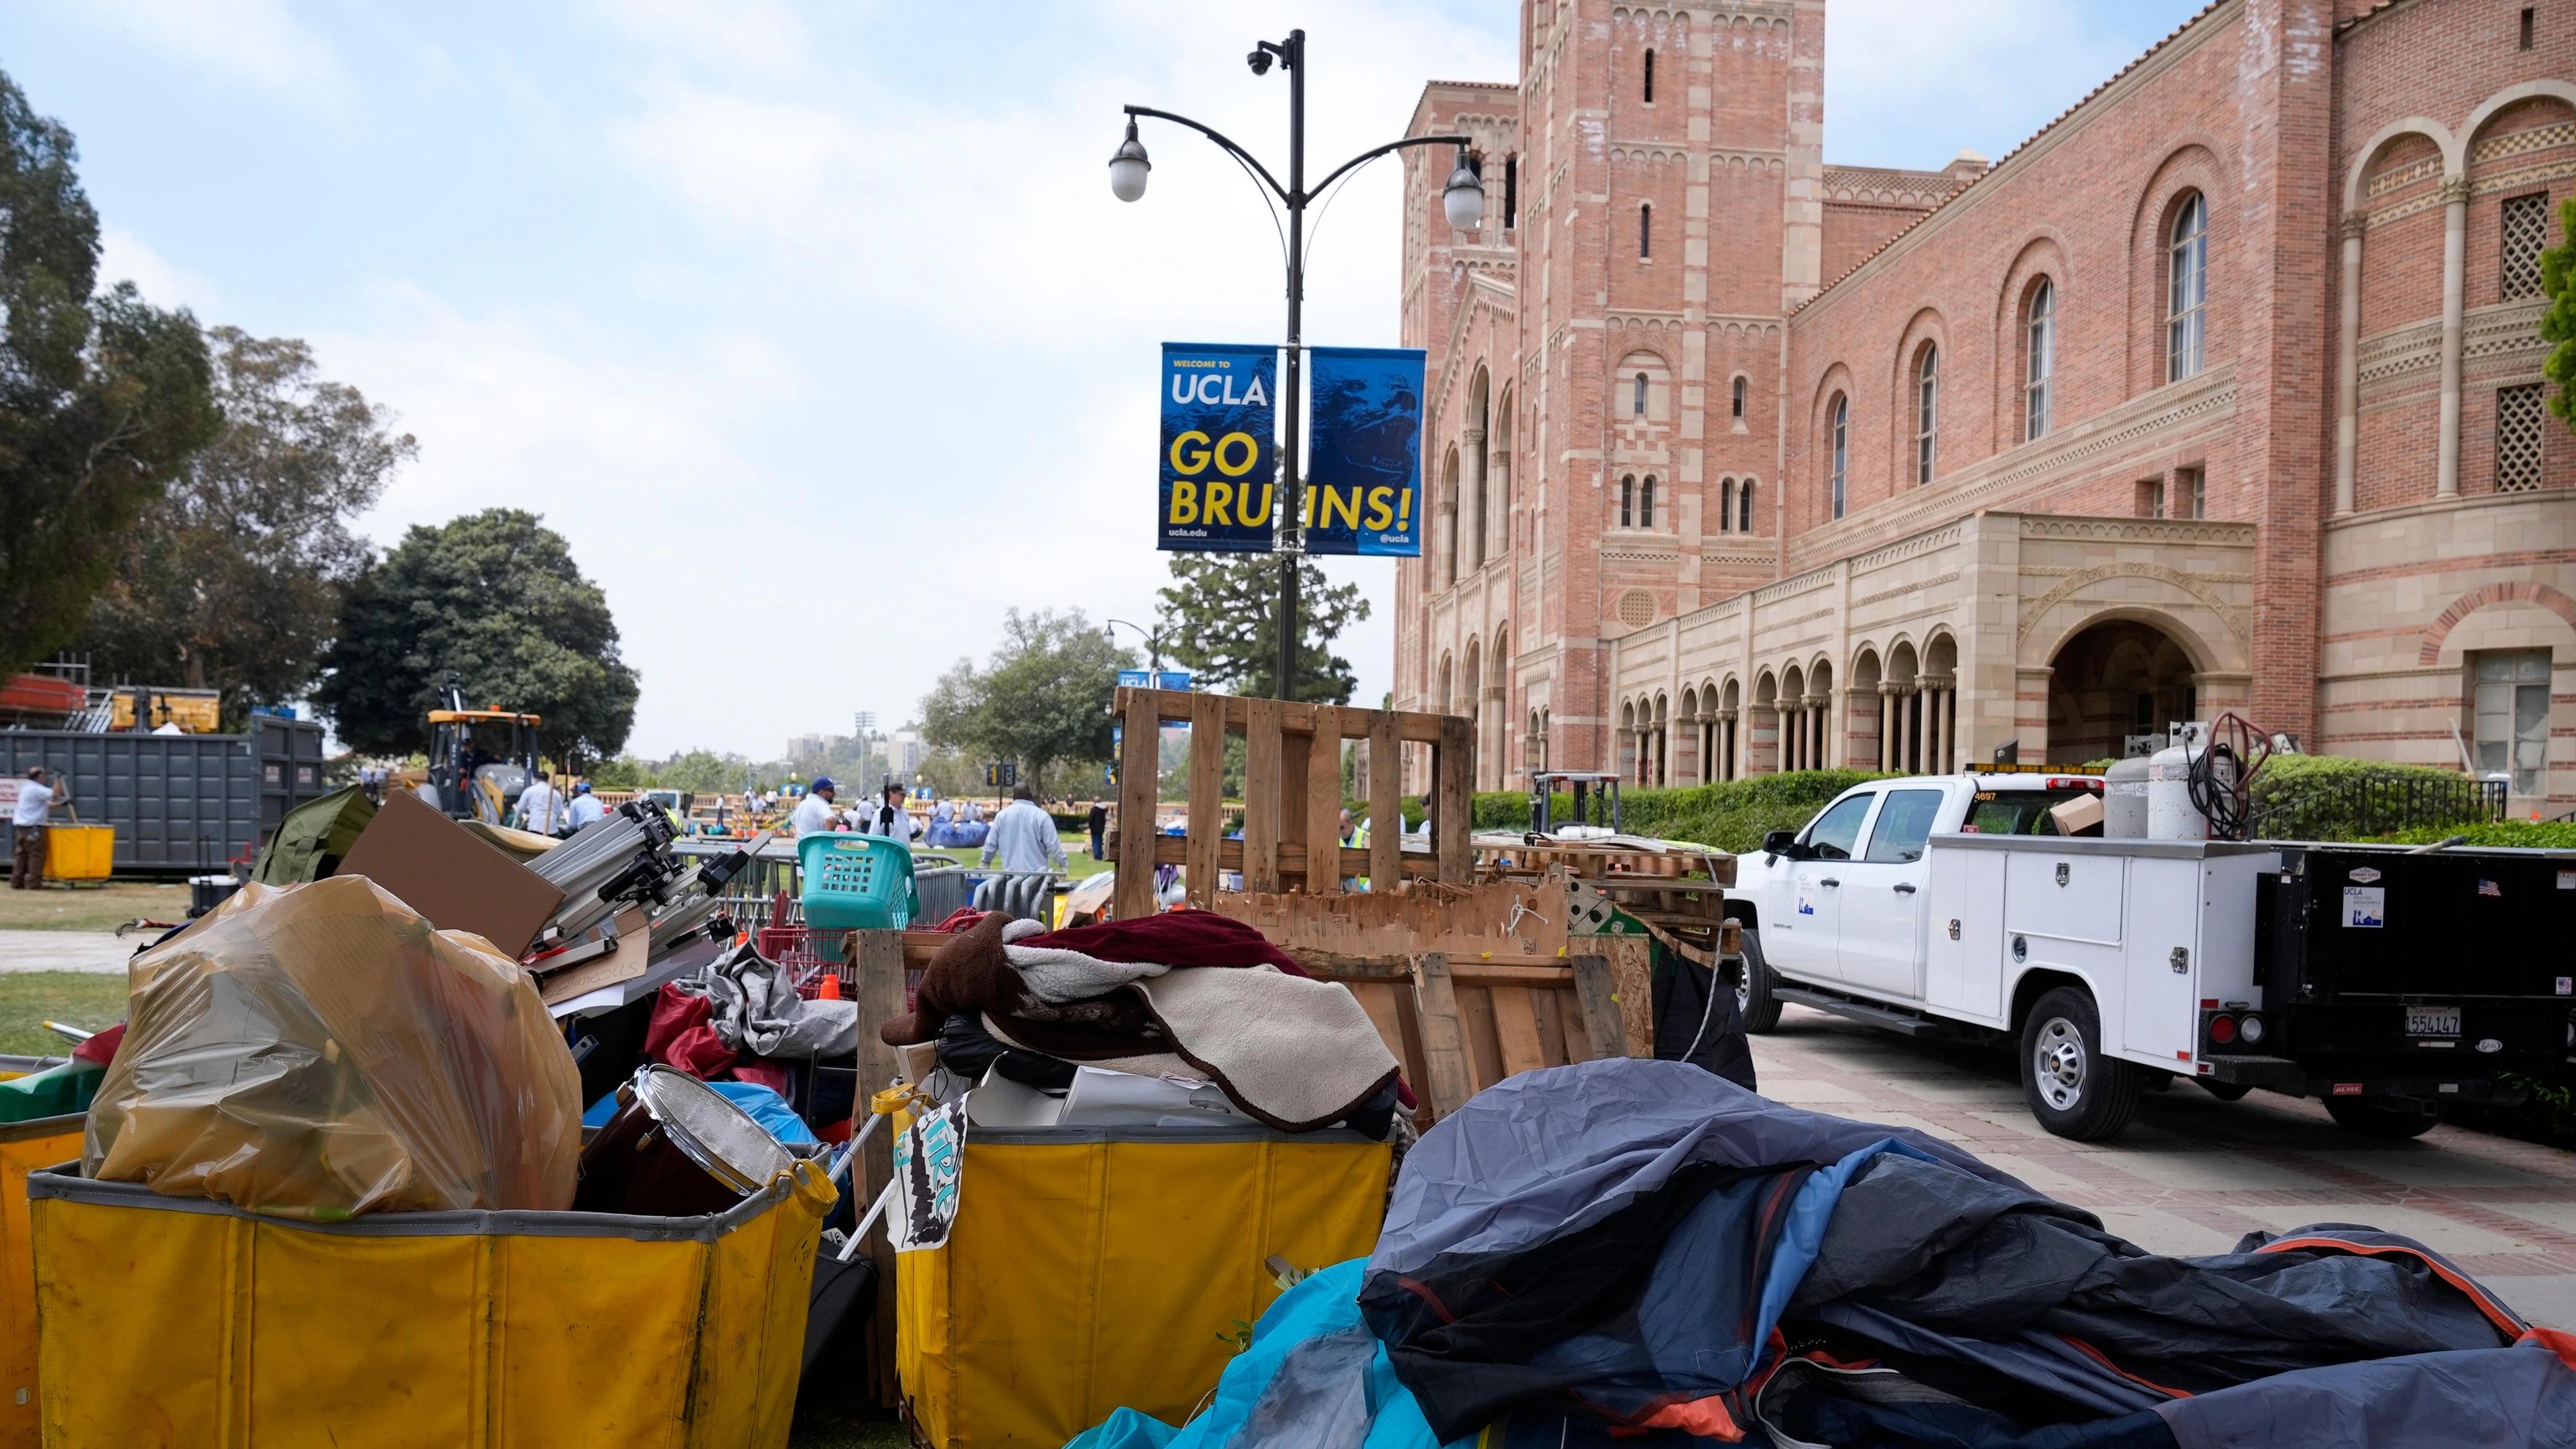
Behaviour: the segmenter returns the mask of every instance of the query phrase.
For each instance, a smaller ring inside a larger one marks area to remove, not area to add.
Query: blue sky
[[[735,0],[295,4],[288,0],[25,0],[0,9],[0,66],[80,139],[83,177],[106,228],[106,271],[206,320],[313,341],[326,371],[395,409],[422,451],[363,525],[374,536],[505,503],[542,511],[608,593],[644,687],[632,748],[651,755],[701,745],[768,757],[792,734],[847,730],[853,710],[899,722],[954,659],[990,649],[1004,608],[1072,607],[1146,622],[1164,565],[1150,547],[1155,347],[1163,337],[1260,340],[1281,325],[1277,241],[1247,182],[1212,148],[1167,128],[1147,137],[1156,164],[1148,198],[1122,206],[1104,184],[1125,100],[1189,112],[1273,157],[1284,150],[1284,85],[1242,67],[1250,41],[1302,24],[1310,34],[1310,154],[1333,160],[1399,134],[1425,78],[1510,78],[1516,6],[1498,1],[940,6]],[[1836,162],[1937,167],[1965,146],[1997,157],[2198,8],[2178,0],[1833,0],[1828,26],[1827,157]],[[1326,215],[1310,255],[1309,340],[1379,346],[1397,340],[1396,168],[1372,167]],[[1346,645],[1372,702],[1390,679],[1392,563],[1336,559],[1331,572],[1365,585],[1378,612]]]

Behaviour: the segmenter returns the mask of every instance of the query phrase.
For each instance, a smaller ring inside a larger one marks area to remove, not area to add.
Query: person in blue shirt
[[[1017,872],[1066,871],[1068,862],[1052,817],[1037,803],[1033,787],[1022,785],[1015,788],[1012,800],[993,820],[980,858],[989,868],[998,856],[1002,870]]]
[[[576,833],[585,827],[601,819],[606,812],[604,806],[592,792],[592,783],[585,779],[576,783],[573,788],[572,798],[567,811],[567,820],[571,831]]]

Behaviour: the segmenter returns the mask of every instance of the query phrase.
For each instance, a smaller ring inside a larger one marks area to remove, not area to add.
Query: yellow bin
[[[822,1220],[837,1194],[812,1162],[720,1217],[640,1218],[566,1212],[387,1213],[329,1226],[255,1215],[210,1200],[161,1196],[146,1187],[44,1171],[30,1177],[44,1443],[52,1449],[187,1445],[199,1449],[367,1446],[371,1449],[579,1449],[777,1449],[787,1441],[799,1373],[810,1276]]]
[[[47,829],[45,877],[56,880],[105,882],[111,876],[115,827],[108,825],[74,825],[52,825]]]
[[[79,1157],[86,1116],[74,1113],[0,1125],[0,1449],[38,1449],[41,1439],[37,1397],[37,1338],[33,1259],[26,1181],[31,1172]],[[16,1070],[0,1070],[0,1080],[24,1075]]]
[[[1369,1253],[1381,1227],[1390,1163],[1389,1146],[1342,1130],[1292,1136],[1249,1127],[1223,1135],[1151,1133],[1119,1129],[969,1130],[963,1151],[958,1216],[945,1247],[897,1255],[898,1375],[917,1424],[935,1449],[1055,1449],[1125,1405],[1173,1423],[1186,1421],[1238,1349],[1233,1341],[1280,1293],[1263,1262],[1274,1253],[1307,1270]]]

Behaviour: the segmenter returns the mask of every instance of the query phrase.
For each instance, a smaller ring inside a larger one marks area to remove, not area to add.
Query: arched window
[[[1642,79],[1642,100],[1650,105],[1654,101],[1655,77],[1655,52],[1649,48],[1643,55]]]
[[[1734,531],[1734,519],[1737,489],[1736,481],[1730,476],[1721,480],[1721,507],[1719,523],[1721,533]]]
[[[1642,481],[1639,493],[1638,524],[1640,528],[1651,529],[1654,525],[1654,514],[1656,481],[1652,475],[1648,475]]]
[[[1847,398],[1837,393],[1830,406],[1830,518],[1839,519],[1845,515],[1848,454],[1848,415]]]
[[[1745,415],[1748,387],[1746,378],[1738,375],[1732,383],[1731,417],[1736,420],[1742,420]]]
[[[2168,382],[2195,376],[2204,367],[2207,283],[2207,225],[2205,200],[2196,191],[2185,198],[2176,213],[2169,241]]]
[[[1619,495],[1619,526],[1624,527],[1634,527],[1635,486],[1636,480],[1632,474],[1621,479]]]
[[[1750,532],[1757,531],[1754,519],[1755,480],[1748,478],[1738,484],[1737,507],[1739,531]]]
[[[1647,413],[1649,386],[1648,374],[1641,372],[1634,375],[1632,412],[1635,417],[1644,417]]]
[[[2036,440],[2047,432],[2051,424],[2054,354],[2054,289],[2051,280],[2042,277],[2030,293],[2026,329],[2026,440]]]
[[[1651,239],[1652,205],[1648,203],[1640,205],[1639,218],[1639,256],[1641,260],[1651,259]]]
[[[1937,348],[1928,345],[1921,352],[1916,381],[1917,422],[1916,481],[1918,486],[1931,483],[1936,466],[1939,398],[1938,357]]]

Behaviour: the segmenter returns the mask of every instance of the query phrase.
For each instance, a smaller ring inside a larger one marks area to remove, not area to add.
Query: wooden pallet
[[[1474,875],[1470,836],[1474,755],[1472,723],[1461,717],[1298,703],[1187,692],[1120,688],[1113,706],[1123,726],[1117,811],[1120,829],[1111,854],[1120,866],[1113,896],[1112,916],[1131,919],[1154,911],[1151,865],[1182,865],[1189,902],[1203,909],[1213,902],[1220,872],[1240,871],[1246,892],[1339,894],[1344,880],[1365,876],[1380,895],[1418,878],[1465,886]],[[1403,742],[1432,746],[1431,850],[1409,850],[1402,834],[1398,771],[1372,769],[1369,809],[1374,831],[1366,848],[1339,847],[1343,741],[1368,740],[1373,760],[1392,761]],[[1222,801],[1226,737],[1238,733],[1246,740],[1245,797],[1240,840],[1226,840],[1222,811],[1193,811],[1185,836],[1162,836],[1154,828],[1158,802],[1160,729],[1166,723],[1191,725],[1187,797],[1194,802]]]

